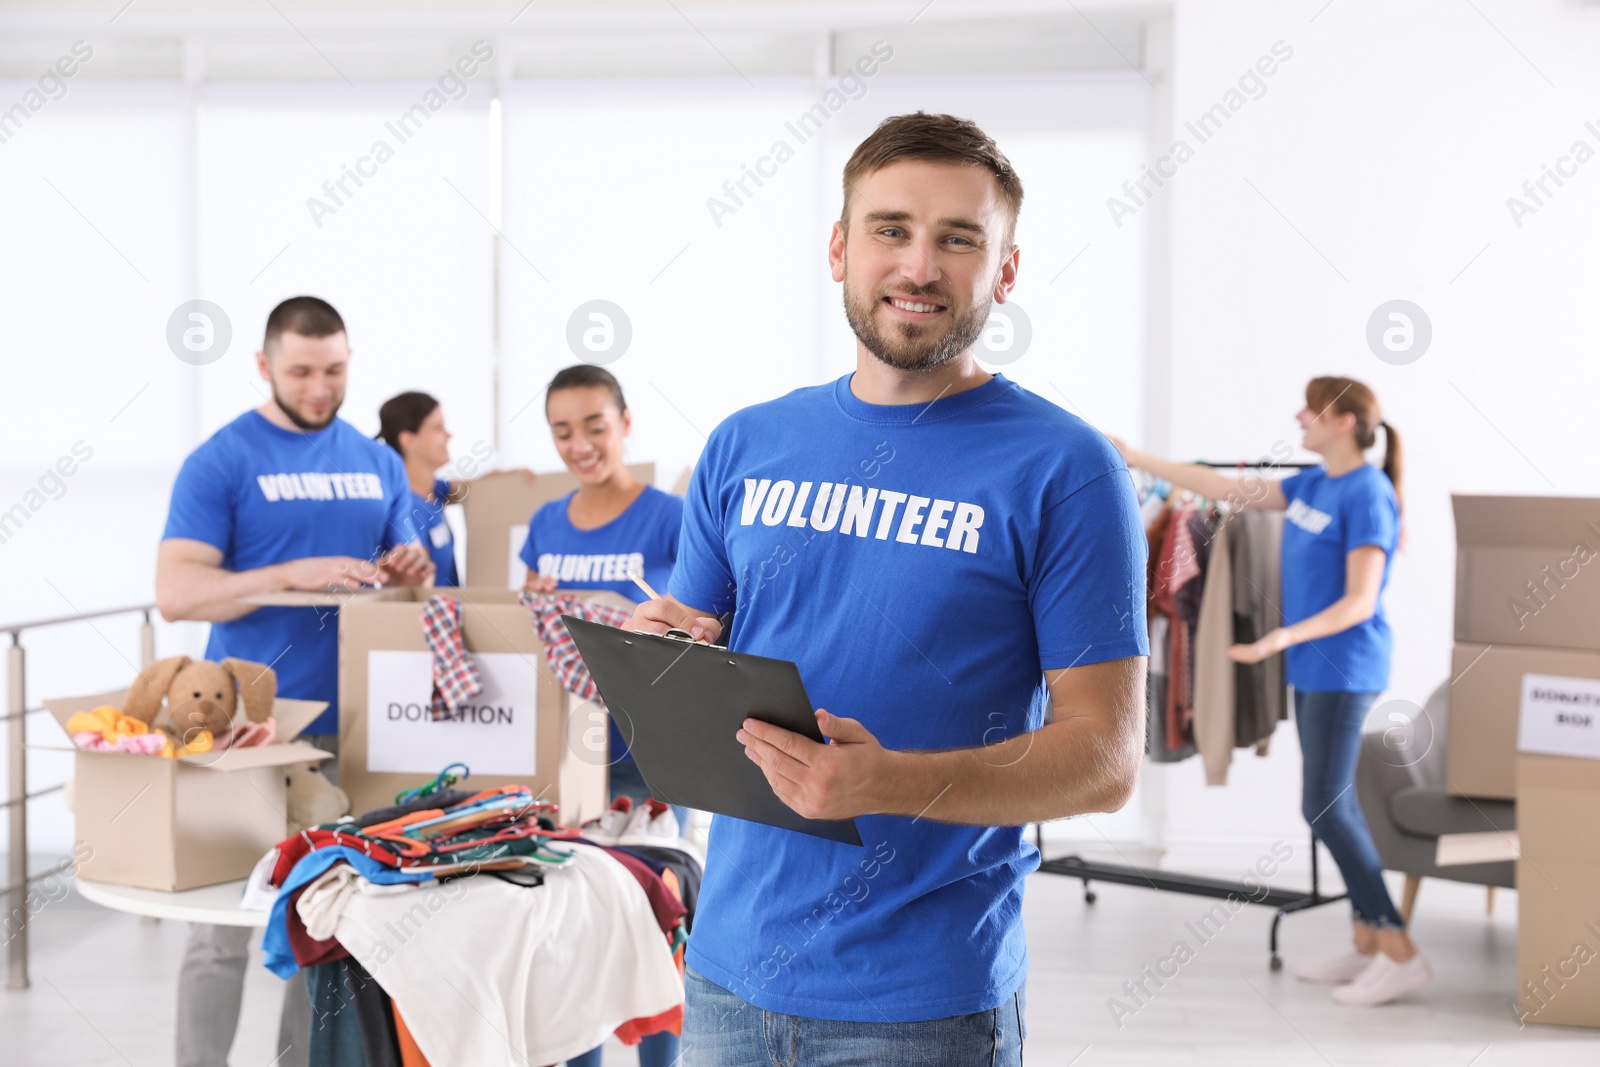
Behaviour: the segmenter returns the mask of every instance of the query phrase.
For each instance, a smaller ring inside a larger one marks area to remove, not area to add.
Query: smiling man
[[[1120,808],[1132,790],[1142,754],[1145,543],[1126,466],[1107,440],[1079,419],[977,364],[972,350],[993,306],[1012,293],[1021,256],[1012,239],[1023,195],[1020,180],[994,142],[970,121],[920,113],[886,119],[845,165],[843,211],[828,250],[858,347],[855,373],[734,414],[714,431],[694,473],[670,595],[642,605],[629,625],[716,638],[730,613],[730,648],[798,662],[827,745],[751,720],[738,735],[780,799],[806,817],[858,820],[864,848],[724,817],[716,818],[686,973],[685,1061],[703,1067],[755,1064],[1019,1064],[1027,956],[1021,918],[1023,881],[1040,859],[1021,831],[1025,823]]]
[[[412,524],[410,485],[400,455],[336,417],[344,400],[351,356],[343,320],[329,303],[302,295],[282,302],[270,313],[256,367],[271,397],[223,426],[187,457],[175,481],[156,569],[156,600],[164,619],[210,622],[206,659],[234,657],[269,665],[276,671],[279,696],[328,702],[329,707],[300,737],[336,754],[338,737],[338,632],[336,612],[312,607],[252,606],[240,598],[266,593],[360,588],[363,584],[423,585],[433,577],[434,567]],[[251,928],[192,924],[179,981],[176,1067],[212,1067],[226,1062],[241,1009]],[[296,1046],[287,1063],[304,1062],[311,1008],[301,978],[286,992],[279,1053]]]

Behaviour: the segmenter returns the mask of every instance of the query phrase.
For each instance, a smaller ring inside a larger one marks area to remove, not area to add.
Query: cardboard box
[[[1519,911],[1518,956],[1519,960],[1518,1005],[1522,1022],[1600,1027],[1600,836],[1594,829],[1600,822],[1600,760],[1522,754],[1518,760],[1518,819],[1521,856],[1517,868]]]
[[[1472,865],[1516,860],[1520,854],[1519,835],[1516,830],[1447,834],[1437,837],[1435,863],[1439,866]]]
[[[462,502],[466,532],[466,547],[463,580],[464,586],[521,589],[526,577],[526,567],[517,555],[525,542],[530,518],[542,504],[569,494],[578,488],[578,480],[569,471],[539,473],[531,486],[521,477],[492,478],[474,483]],[[630,464],[628,469],[635,478],[649,486],[655,483],[655,463]]]
[[[1461,680],[1451,688],[1449,721],[1446,739],[1447,790],[1456,795],[1514,800],[1516,793],[1519,722],[1524,674],[1547,675],[1600,680],[1600,653],[1571,650],[1460,643],[1454,648],[1450,678]]]
[[[1457,539],[1455,637],[1460,642],[1600,650],[1600,499],[1583,498],[1471,496],[1453,496]]]
[[[510,588],[470,587],[395,589],[350,603],[341,608],[339,630],[340,782],[357,813],[392,804],[397,792],[423,784],[452,763],[461,762],[472,770],[466,786],[479,789],[521,783],[560,807],[560,821],[571,826],[597,815],[607,804],[606,716],[597,706],[577,701],[561,687],[547,667],[545,653],[529,615]],[[438,591],[461,599],[463,643],[477,662],[486,691],[453,721],[435,722],[431,718],[432,662],[420,622],[423,603]],[[632,604],[614,593],[583,593],[631,610]]]
[[[288,834],[284,765],[324,760],[330,754],[294,738],[328,707],[325,701],[277,699],[273,711],[279,741],[273,744],[169,759],[141,754],[76,750],[73,795],[78,876],[92,881],[168,891],[183,890],[246,878],[258,859]],[[126,690],[44,701],[63,729],[71,715],[103,705],[123,706]]]

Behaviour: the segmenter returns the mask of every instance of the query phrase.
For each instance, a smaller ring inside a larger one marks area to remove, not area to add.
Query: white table
[[[246,881],[239,880],[182,891],[172,892],[100,883],[79,878],[74,880],[77,891],[87,900],[106,907],[138,915],[218,925],[263,928],[268,924],[269,912],[243,910],[238,907]]]

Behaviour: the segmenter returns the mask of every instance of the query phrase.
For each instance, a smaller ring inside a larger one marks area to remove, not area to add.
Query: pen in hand
[[[645,593],[649,599],[654,600],[661,599],[660,595],[653,589],[638,571],[629,568],[627,575],[641,591]]]

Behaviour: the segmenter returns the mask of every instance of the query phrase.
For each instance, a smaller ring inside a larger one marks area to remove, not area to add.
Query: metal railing
[[[7,989],[26,989],[29,985],[28,923],[31,916],[26,897],[32,883],[70,870],[70,860],[34,874],[28,872],[28,802],[64,790],[61,783],[29,794],[27,787],[27,717],[47,711],[42,707],[28,708],[26,682],[26,650],[21,641],[22,632],[45,627],[137,612],[143,617],[140,633],[140,666],[154,661],[153,603],[11,624],[0,624],[0,632],[10,633],[11,644],[7,652],[8,691],[6,712],[0,719],[6,723],[6,747],[8,758],[8,796],[0,806],[6,808],[9,816],[7,883],[4,887],[7,924],[16,927],[7,944]]]

